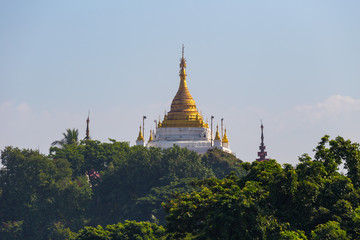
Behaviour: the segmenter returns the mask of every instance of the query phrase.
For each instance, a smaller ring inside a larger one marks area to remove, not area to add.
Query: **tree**
[[[67,132],[63,133],[63,138],[64,139],[55,141],[50,145],[54,146],[58,145],[62,147],[63,147],[66,145],[74,144],[75,145],[79,144],[79,138],[78,140],[79,134],[78,129],[66,129],[66,131]]]
[[[234,156],[218,150],[211,151],[204,157],[190,150],[176,146],[168,149],[150,148],[135,146],[130,147],[127,142],[120,142],[110,139],[110,143],[104,143],[94,140],[88,140],[77,145],[71,144],[61,148],[52,147],[50,151],[50,157],[55,160],[63,159],[70,162],[73,173],[73,177],[82,176],[87,172],[95,170],[100,176],[95,183],[91,179],[93,195],[89,214],[91,224],[95,225],[99,224],[104,225],[110,224],[128,219],[133,219],[139,221],[150,220],[165,224],[165,213],[160,204],[176,192],[189,192],[193,190],[189,183],[196,179],[203,179],[215,176],[214,171],[221,177],[234,170],[239,176],[245,173],[240,165],[241,161]]]
[[[203,155],[175,146],[169,149],[147,148],[140,146],[130,147],[128,143],[110,140],[110,144],[92,140],[87,140],[78,144],[65,144],[62,148],[52,146],[49,157],[33,150],[7,147],[1,152],[1,160],[4,167],[0,171],[0,206],[7,206],[0,208],[0,239],[52,239],[60,240],[78,237],[82,239],[255,239],[327,239],[331,238],[346,239],[360,239],[360,156],[359,145],[338,137],[332,140],[325,135],[316,147],[314,159],[305,154],[299,158],[299,163],[295,166],[288,164],[280,165],[275,160],[247,163],[217,149],[213,149]],[[95,182],[87,178],[85,171],[93,170],[99,173]],[[167,234],[163,236],[163,228],[155,224],[164,224],[167,213]],[[348,170],[346,174],[339,173],[338,168],[342,162]],[[123,222],[127,219],[150,222]],[[79,235],[72,232],[80,230]],[[99,225],[107,227],[93,227]]]
[[[181,148],[177,146],[169,149],[150,148],[150,149],[140,146],[133,146],[125,153],[123,153],[121,160],[112,163],[106,171],[101,172],[101,180],[96,188],[94,188],[93,219],[98,224],[105,225],[129,219],[140,221],[150,220],[156,217],[161,223],[165,222],[161,208],[161,204],[170,193],[176,190],[182,191],[190,189],[184,186],[184,181],[189,182],[193,179],[202,179],[214,176],[213,171],[202,164],[200,155],[185,148]]]
[[[340,223],[339,223],[335,221],[330,221],[326,223],[318,225],[315,230],[311,232],[311,240],[331,240],[335,239],[340,240],[347,240],[349,239],[346,234],[346,231],[340,228]]]
[[[239,178],[234,175],[230,175],[222,180],[215,179],[203,180],[197,183],[201,191],[188,194],[179,194],[164,204],[165,209],[168,213],[167,220],[167,230],[171,233],[177,233],[179,238],[188,233],[194,235],[198,239],[266,239],[267,235],[276,228],[281,227],[261,206],[266,205],[265,199],[267,198],[268,192],[260,186],[259,182],[247,181],[243,187],[238,185]]]
[[[108,225],[104,228],[100,225],[95,228],[93,227],[85,227],[84,229],[80,230],[75,240],[134,240],[132,239],[140,240],[158,240],[165,235],[165,229],[161,226],[155,225],[157,224],[147,222],[125,221],[124,223],[120,223],[111,225]]]
[[[77,230],[84,226],[86,207],[91,196],[91,190],[89,185],[85,176],[72,178],[72,173],[69,162],[63,159],[52,160],[37,151],[7,147],[1,152],[2,163],[4,167],[0,171],[0,206],[7,206],[0,208],[0,222],[10,223],[13,225],[5,224],[6,228],[0,229],[0,240],[11,233],[21,236],[17,239],[47,239],[53,225],[58,222],[62,222],[73,230]]]
[[[72,240],[76,238],[77,234],[71,231],[69,227],[65,227],[63,223],[59,222],[55,223],[54,223],[52,227],[49,230],[48,239],[51,240]]]
[[[0,236],[1,236],[3,240],[10,240],[17,239],[21,239],[22,235],[22,227],[23,221],[5,221],[7,222],[2,222],[2,226],[0,228]]]
[[[217,148],[212,148],[214,149],[209,149],[202,157],[202,163],[213,171],[216,177],[220,179],[223,178],[231,172],[235,172],[237,176],[242,176],[246,175],[246,171],[244,169],[241,165],[242,161],[239,159],[234,155],[223,151]]]
[[[306,240],[308,239],[303,231],[297,231],[285,230],[280,232],[280,240]]]
[[[241,167],[247,171],[247,175],[238,177],[234,173],[222,180],[217,179],[203,180],[194,185],[199,188],[191,193],[178,194],[164,204],[167,214],[167,231],[180,237],[184,234],[189,233],[196,239],[304,239],[308,238],[321,239],[358,239],[360,230],[359,218],[360,190],[358,186],[360,169],[359,164],[360,153],[358,144],[343,140],[340,136],[333,140],[326,136],[321,139],[315,150],[315,155],[314,159],[305,154],[299,158],[300,163],[295,167],[288,164],[280,165],[273,160],[261,162],[241,163]],[[339,166],[343,161],[349,170],[347,176],[338,172]]]

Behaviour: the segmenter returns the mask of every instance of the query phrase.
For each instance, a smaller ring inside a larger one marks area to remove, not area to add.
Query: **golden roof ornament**
[[[153,137],[152,130],[150,130],[150,136],[148,142],[152,142],[153,141]]]
[[[214,140],[221,140],[220,137],[218,129],[218,125],[217,128],[215,138]]]
[[[225,129],[224,135],[222,141],[224,143],[228,143],[229,142],[227,137],[226,128]]]
[[[140,124],[140,129],[139,134],[137,140],[144,140],[144,138],[141,130],[141,126]]]
[[[182,57],[180,63],[180,76],[186,76],[185,70],[186,66],[186,61],[184,57],[184,45],[182,45]]]

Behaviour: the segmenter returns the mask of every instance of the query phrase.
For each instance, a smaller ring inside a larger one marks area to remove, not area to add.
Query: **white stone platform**
[[[157,147],[166,149],[177,145],[182,148],[187,148],[196,152],[200,154],[203,154],[207,152],[207,150],[211,148],[211,130],[208,128],[157,128],[157,129],[152,142],[147,143],[146,147]],[[231,153],[231,149],[221,146],[221,142],[216,147],[226,152]]]
[[[180,147],[184,148],[184,147],[202,154],[206,153],[209,148],[211,148],[211,133],[210,129],[206,128],[157,128],[153,141],[149,142],[146,147],[150,147],[169,148],[174,146],[172,145],[177,145]]]

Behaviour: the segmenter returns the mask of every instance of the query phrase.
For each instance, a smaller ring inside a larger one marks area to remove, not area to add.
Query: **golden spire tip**
[[[184,58],[184,44],[182,44],[182,58]]]

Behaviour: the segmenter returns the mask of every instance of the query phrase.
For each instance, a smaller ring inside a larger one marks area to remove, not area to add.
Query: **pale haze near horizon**
[[[188,88],[205,119],[215,116],[214,127],[224,118],[231,149],[244,161],[256,160],[260,139],[260,119],[264,124],[265,143],[269,156],[281,163],[296,164],[298,156],[312,151],[325,133],[334,138],[339,135],[355,142],[360,142],[359,132],[360,108],[359,84],[360,74],[360,1],[133,1],[0,1],[0,150],[10,145],[21,148],[38,149],[47,155],[51,142],[61,139],[66,128],[78,128],[82,139],[85,135],[87,113],[90,109],[90,134],[93,140],[108,141],[108,137],[134,145],[143,115],[147,116],[145,123],[145,139],[149,137],[148,131],[155,126],[154,122],[168,110],[179,85],[179,60],[181,56],[181,45],[185,44],[185,56],[187,60]]]

